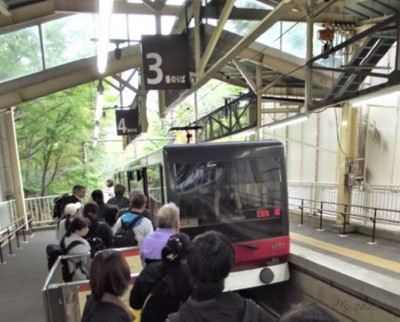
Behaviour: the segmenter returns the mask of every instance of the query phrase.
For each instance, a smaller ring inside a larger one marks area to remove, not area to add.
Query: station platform
[[[318,222],[305,222],[303,226],[298,225],[300,221],[298,216],[291,216],[290,234],[292,239],[290,262],[291,267],[305,271],[332,286],[327,294],[321,294],[321,289],[315,286],[306,285],[310,292],[309,296],[319,299],[325,298],[325,304],[333,309],[341,311],[349,318],[342,321],[400,321],[400,249],[400,242],[377,238],[375,244],[370,244],[371,236],[355,233],[350,233],[345,237],[341,237],[338,229],[332,225],[332,229],[325,224],[326,230],[322,231],[317,230]],[[44,231],[36,231],[27,244],[22,244],[22,249],[15,250],[16,256],[7,256],[7,249],[3,249],[7,264],[0,265],[0,287],[1,291],[0,306],[0,322],[17,321],[23,321],[42,322],[46,320],[41,291],[44,281],[48,273],[45,246],[56,241],[53,229]],[[382,319],[382,313],[390,312],[389,317]],[[358,301],[353,298],[363,299]],[[363,319],[363,314],[368,317]]]
[[[333,222],[324,222],[324,230],[319,230],[318,220],[307,220],[303,225],[299,225],[300,217],[292,214],[290,222],[291,248],[290,262],[291,266],[302,271],[333,287],[329,289],[330,295],[322,294],[320,288],[310,289],[310,296],[319,300],[323,299],[325,305],[342,313],[352,321],[400,321],[400,241],[385,239],[381,237],[376,239],[376,243],[372,244],[370,235],[355,233],[349,233],[344,236],[340,233],[342,229]]]
[[[45,231],[36,231],[32,236],[27,238],[28,243],[22,243],[20,249],[15,248],[15,240],[12,240],[14,256],[8,256],[8,245],[3,246],[3,253],[6,264],[0,264],[0,290],[1,294],[0,299],[0,322],[21,322],[25,321],[38,322],[44,322],[46,319],[41,290],[46,277],[48,275],[46,254],[45,249],[48,244],[56,242],[54,229]]]

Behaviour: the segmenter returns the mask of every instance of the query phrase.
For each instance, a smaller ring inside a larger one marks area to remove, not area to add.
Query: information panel
[[[116,119],[117,131],[117,135],[124,135],[139,134],[140,132],[139,119],[138,114],[138,110],[136,109],[129,109],[125,110],[116,110]]]
[[[186,35],[162,35],[142,36],[142,55],[145,86],[145,90],[158,89],[164,90],[173,89],[183,89],[190,88],[189,69],[189,49]]]

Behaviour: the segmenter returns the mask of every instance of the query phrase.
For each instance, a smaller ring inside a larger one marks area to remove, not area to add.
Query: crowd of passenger
[[[209,231],[197,236],[191,241],[187,234],[180,232],[180,221],[179,208],[173,203],[164,204],[154,216],[146,207],[147,199],[143,192],[133,190],[128,198],[124,196],[126,188],[119,184],[114,187],[115,196],[107,192],[107,201],[102,190],[94,190],[91,194],[91,200],[83,205],[83,199],[87,193],[84,186],[76,185],[64,208],[63,215],[58,222],[56,235],[61,247],[70,255],[77,255],[67,261],[74,281],[90,279],[91,295],[85,305],[82,322],[130,322],[134,321],[151,322],[194,322],[207,321],[254,322],[277,321],[256,303],[233,292],[224,292],[224,281],[234,266],[235,254],[232,242],[222,233],[215,231]],[[294,307],[278,320],[284,322],[318,321],[337,322],[337,319],[321,307],[300,304]],[[120,298],[128,291],[132,273],[126,260],[117,248],[125,247],[126,239],[134,239],[131,244],[139,247],[143,268],[130,291],[128,304]]]

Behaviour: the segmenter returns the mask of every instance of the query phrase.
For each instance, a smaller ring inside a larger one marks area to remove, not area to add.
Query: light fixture
[[[273,122],[265,125],[267,127],[272,130],[273,129],[275,129],[287,126],[293,124],[299,123],[307,120],[309,116],[307,115],[309,114],[299,114],[297,115]]]
[[[99,136],[100,119],[101,119],[103,112],[104,97],[103,92],[104,88],[102,91],[98,90],[98,92],[96,98],[95,114],[94,121],[95,121],[93,135],[93,147],[96,147]],[[103,83],[99,82],[99,87],[101,83],[102,84]]]
[[[107,66],[108,57],[109,37],[109,28],[113,11],[114,0],[99,0],[99,12],[98,29],[97,52],[97,63],[98,73],[104,74]]]
[[[104,88],[103,83],[101,78],[100,77],[99,82],[97,86],[97,90],[98,94],[103,94],[104,92]]]

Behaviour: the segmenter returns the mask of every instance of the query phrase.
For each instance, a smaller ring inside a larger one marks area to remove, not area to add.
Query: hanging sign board
[[[125,110],[116,110],[116,119],[117,131],[117,135],[124,135],[139,134],[140,132],[139,119],[138,114],[138,110],[136,109],[129,109]]]
[[[146,90],[157,89],[165,90],[172,89],[185,89],[190,88],[189,69],[189,51],[187,37],[184,35],[162,35],[142,36],[142,56],[144,76],[144,85]]]

